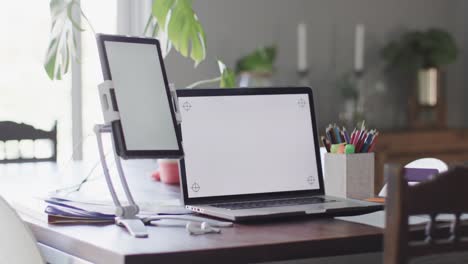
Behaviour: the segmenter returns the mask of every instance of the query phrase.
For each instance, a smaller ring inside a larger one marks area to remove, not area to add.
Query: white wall
[[[274,44],[278,46],[276,83],[280,85],[297,84],[296,71],[296,25],[302,21],[308,23],[309,43],[308,61],[311,66],[311,86],[316,89],[319,115],[319,127],[323,127],[328,121],[337,120],[339,93],[334,86],[335,77],[352,68],[353,63],[354,29],[356,23],[365,23],[367,27],[367,49],[366,65],[375,64],[379,61],[378,51],[381,46],[403,29],[411,29],[433,27],[440,27],[454,32],[460,43],[464,43],[460,37],[466,30],[461,25],[466,25],[466,19],[462,18],[468,11],[466,1],[460,0],[318,0],[195,0],[194,8],[206,30],[207,36],[208,58],[195,69],[191,61],[174,52],[167,57],[166,62],[169,78],[180,88],[198,80],[213,77],[218,74],[216,59],[220,58],[232,67],[240,56],[250,52],[259,46]],[[463,126],[468,123],[463,113],[467,109],[464,105],[464,100],[463,73],[462,68],[466,61],[462,61],[450,67],[450,78],[448,83],[449,113],[449,126]],[[403,98],[408,89],[401,87],[387,87],[394,100],[404,104]],[[400,124],[405,120],[396,120],[395,113],[404,114],[404,108],[391,109],[380,119],[392,119],[387,123]],[[463,59],[467,59],[463,53]]]

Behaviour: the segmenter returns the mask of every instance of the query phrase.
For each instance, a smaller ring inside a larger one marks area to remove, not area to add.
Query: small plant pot
[[[272,74],[270,73],[245,72],[244,72],[243,71],[240,75],[239,83],[239,87],[271,87],[272,85]]]

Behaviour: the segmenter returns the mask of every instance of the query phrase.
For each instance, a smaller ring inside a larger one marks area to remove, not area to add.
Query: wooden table
[[[137,239],[130,236],[123,228],[113,225],[98,226],[94,225],[50,225],[34,217],[24,216],[24,220],[29,224],[39,243],[81,259],[95,263],[206,263],[210,262],[225,263],[245,263],[329,256],[382,251],[382,230],[379,228],[332,219],[314,218],[289,219],[247,224],[237,224],[232,228],[224,228],[221,234],[213,234],[198,236],[190,236],[183,228],[167,227],[148,227],[149,239]],[[15,169],[9,165],[0,165],[0,193],[10,201],[18,196],[18,190],[26,190],[22,195],[30,194],[33,189],[49,189],[58,182],[66,182],[80,179],[86,170],[79,166],[74,166],[73,171],[79,175],[72,176],[61,176],[55,165],[22,165]],[[158,199],[163,197],[172,198],[178,196],[178,188],[154,182],[149,177],[152,168],[142,169],[143,166],[127,164],[130,184],[137,201],[145,198]],[[101,192],[106,192],[103,181],[94,181],[88,185],[101,188]],[[83,192],[89,191],[84,188]]]

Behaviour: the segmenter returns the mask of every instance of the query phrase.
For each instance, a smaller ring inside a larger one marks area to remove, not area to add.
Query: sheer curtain
[[[101,108],[97,91],[97,85],[103,81],[102,74],[95,37],[93,33],[86,24],[86,20],[82,18],[82,23],[88,30],[82,33],[82,62],[81,66],[82,82],[82,91],[83,99],[82,103],[83,123],[83,151],[85,160],[98,160],[96,141],[93,132],[93,125],[103,122]],[[81,5],[84,12],[91,23],[96,33],[132,35],[142,35],[146,20],[151,11],[151,0],[102,0],[98,1],[88,0],[81,0]],[[109,140],[106,145],[106,149],[110,149]]]
[[[68,159],[71,153],[71,85],[70,74],[60,81],[50,81],[43,67],[50,29],[50,15],[48,1],[25,0],[25,1],[4,1],[0,10],[0,30],[1,34],[0,49],[0,121],[11,121],[29,124],[41,129],[49,130],[53,127],[54,121],[58,121],[58,162]]]

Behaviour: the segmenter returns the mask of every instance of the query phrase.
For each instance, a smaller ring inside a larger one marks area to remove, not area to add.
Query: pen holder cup
[[[325,191],[327,195],[335,196],[339,197],[357,199],[361,200],[374,197],[374,153],[337,154],[325,153],[324,160],[324,173]]]

